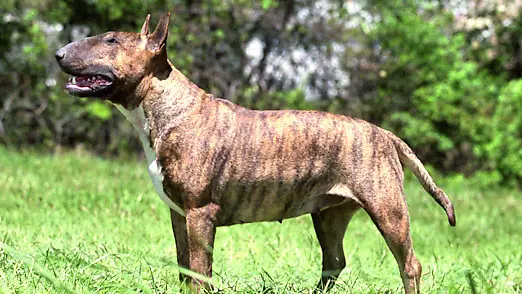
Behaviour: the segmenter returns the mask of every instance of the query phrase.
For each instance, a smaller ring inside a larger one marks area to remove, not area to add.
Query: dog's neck
[[[150,138],[153,148],[157,148],[161,141],[165,139],[162,136],[167,134],[170,130],[184,120],[187,116],[200,110],[203,105],[210,99],[210,95],[193,83],[178,70],[168,61],[169,68],[164,74],[155,74],[151,75],[149,82],[150,87],[147,89],[146,94],[142,101],[142,106],[146,117],[150,126]]]

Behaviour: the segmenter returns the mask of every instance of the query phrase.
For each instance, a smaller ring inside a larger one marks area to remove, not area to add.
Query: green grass
[[[142,162],[117,160],[110,161],[79,153],[52,156],[28,152],[16,152],[0,147],[0,293],[130,293],[176,293],[180,291],[175,249],[167,208],[155,194]],[[412,223],[412,234],[417,255],[423,266],[422,288],[424,293],[522,293],[522,194],[517,190],[482,190],[465,181],[439,180],[456,207],[457,227],[452,229],[447,223],[445,214],[415,180],[407,180],[406,189]],[[319,246],[315,238],[310,215],[277,223],[255,223],[218,229],[214,254],[214,282],[226,293],[310,293],[319,278],[321,261]],[[401,293],[402,286],[395,261],[375,227],[365,213],[361,211],[351,222],[345,237],[345,251],[348,265],[331,293]]]

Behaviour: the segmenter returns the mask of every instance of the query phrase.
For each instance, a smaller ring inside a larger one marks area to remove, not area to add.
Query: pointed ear
[[[150,14],[147,14],[146,20],[142,26],[140,34],[142,36],[147,36],[149,33],[149,26]]]
[[[170,20],[170,12],[169,12],[161,18],[154,32],[150,35],[149,36],[148,45],[149,49],[157,53],[161,52],[165,45],[168,33],[168,28]]]

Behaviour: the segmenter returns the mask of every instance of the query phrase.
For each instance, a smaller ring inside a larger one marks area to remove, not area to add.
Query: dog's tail
[[[436,184],[422,163],[408,145],[398,137],[392,133],[385,130],[395,146],[399,156],[401,163],[408,167],[413,172],[424,188],[433,198],[446,212],[450,225],[455,227],[456,222],[453,204],[451,202],[448,197]]]

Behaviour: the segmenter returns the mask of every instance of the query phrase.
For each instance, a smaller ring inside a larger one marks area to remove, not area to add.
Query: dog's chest
[[[163,180],[164,176],[162,172],[162,167],[158,160],[157,155],[150,145],[150,134],[149,123],[145,115],[142,105],[132,110],[127,110],[123,107],[119,105],[115,105],[118,109],[127,119],[133,126],[138,133],[140,139],[145,153],[148,165],[148,171],[156,191],[161,199],[172,209],[182,213],[182,211],[179,206],[174,203],[165,193],[163,189]]]

